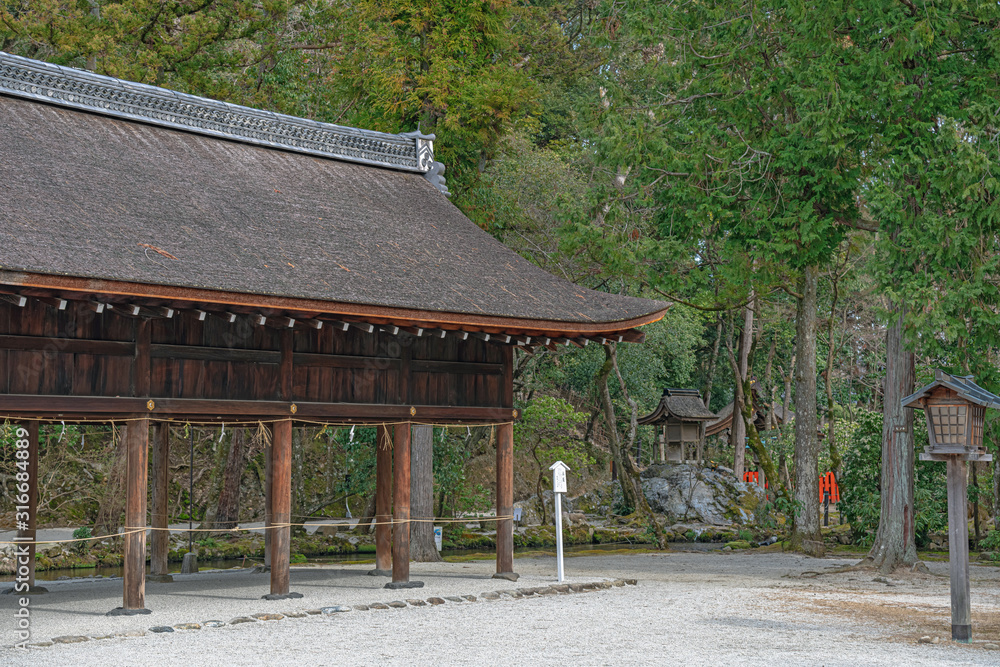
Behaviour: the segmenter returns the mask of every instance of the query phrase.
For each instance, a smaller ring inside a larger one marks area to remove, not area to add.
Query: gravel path
[[[565,595],[350,612],[113,639],[19,651],[0,648],[0,665],[261,665],[284,661],[300,665],[367,664],[513,665],[518,664],[667,664],[896,665],[999,665],[1000,652],[985,649],[986,641],[1000,642],[1000,569],[973,567],[974,644],[917,644],[922,634],[946,639],[950,633],[946,564],[931,564],[932,575],[907,574],[883,578],[868,572],[830,572],[853,561],[758,553],[675,553],[579,557],[566,560],[570,582],[637,577],[639,585]],[[216,619],[223,620],[258,612],[286,612],[336,604],[350,605],[410,598],[469,594],[553,583],[554,560],[550,558],[525,558],[514,561],[523,578],[515,584],[487,578],[494,563],[412,564],[412,577],[426,581],[426,588],[393,592],[378,587],[386,580],[363,575],[368,566],[293,569],[292,589],[306,594],[305,599],[275,602],[257,599],[267,588],[267,576],[243,572],[203,573],[172,584],[150,584],[146,604],[155,611],[151,616],[109,619],[101,614],[120,601],[120,581],[60,582],[49,595],[32,597],[34,640],[61,634],[93,634]],[[0,596],[0,619],[13,616],[12,596]]]

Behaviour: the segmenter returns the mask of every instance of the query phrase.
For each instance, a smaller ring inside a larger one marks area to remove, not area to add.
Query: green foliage
[[[857,413],[857,427],[843,449],[843,472],[839,481],[840,497],[839,509],[851,528],[854,542],[867,546],[872,544],[879,523],[882,443],[882,414],[860,409]],[[916,546],[925,546],[929,533],[947,530],[947,492],[943,462],[918,462],[915,472],[915,502],[914,509]],[[926,431],[917,423],[915,430],[917,448],[921,450],[926,442]]]
[[[537,397],[521,411],[521,419],[514,424],[514,436],[515,450],[529,453],[536,465],[536,495],[543,524],[546,516],[543,493],[551,464],[560,459],[574,471],[594,463],[593,457],[589,455],[584,443],[574,435],[573,430],[587,421],[587,414],[576,411],[570,403],[563,399],[544,395]]]
[[[303,563],[307,562],[307,558],[304,554],[300,553],[295,553],[290,558],[290,563]]]
[[[209,548],[215,548],[221,546],[218,540],[212,537],[207,537],[201,539],[195,540],[195,544],[202,547]]]
[[[73,531],[72,535],[73,539],[84,539],[92,537],[92,533],[90,527],[78,527]]]

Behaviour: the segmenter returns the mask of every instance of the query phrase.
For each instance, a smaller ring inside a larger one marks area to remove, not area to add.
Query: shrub
[[[91,528],[83,526],[84,527],[79,527],[73,531],[72,535],[73,539],[84,539],[93,537],[92,536]]]

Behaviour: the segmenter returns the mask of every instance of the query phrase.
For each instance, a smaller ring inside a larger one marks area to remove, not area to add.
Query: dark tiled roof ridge
[[[352,162],[425,174],[437,185],[433,176],[439,177],[444,167],[433,159],[433,136],[417,132],[391,134],[320,122],[228,103],[14,55],[0,51],[0,93],[189,132]]]

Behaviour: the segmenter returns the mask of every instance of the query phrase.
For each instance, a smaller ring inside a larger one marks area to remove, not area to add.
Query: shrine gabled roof
[[[428,135],[388,135],[271,114],[0,54],[0,283],[40,286],[60,284],[166,298],[182,292],[202,299],[249,304],[277,298],[305,302],[317,312],[377,311],[390,320],[397,312],[423,313],[435,321],[499,327],[529,322],[543,330],[611,333],[658,320],[670,304],[589,290],[547,273],[502,245],[468,219],[442,195]]]
[[[638,419],[638,424],[643,425],[666,423],[668,419],[674,419],[682,421],[705,421],[715,419],[716,415],[704,405],[703,399],[698,391],[693,389],[679,389],[669,388],[664,390],[660,402],[652,413]]]

